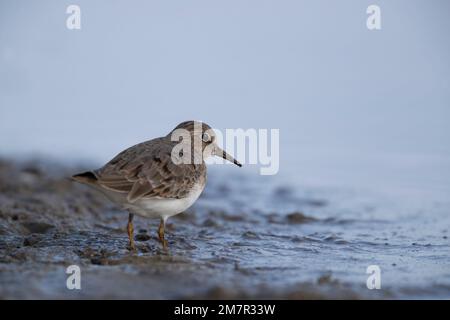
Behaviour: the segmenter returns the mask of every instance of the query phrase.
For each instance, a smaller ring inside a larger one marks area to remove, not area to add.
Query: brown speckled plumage
[[[122,152],[101,168],[94,171],[98,184],[103,187],[114,191],[127,193],[129,202],[133,202],[142,197],[151,197],[174,198],[178,199],[186,197],[195,184],[199,183],[204,185],[206,181],[206,166],[204,162],[200,164],[174,164],[171,159],[171,151],[177,142],[170,141],[170,137],[162,137],[138,144]]]
[[[193,121],[187,121],[180,124],[166,136],[147,141],[131,147],[123,151],[101,168],[72,176],[74,180],[95,187],[107,195],[110,199],[129,211],[129,217],[127,228],[131,248],[135,249],[133,237],[133,217],[135,213],[145,217],[161,217],[161,223],[157,233],[165,249],[168,243],[164,238],[164,226],[167,218],[183,211],[193,204],[202,192],[206,182],[206,167],[203,157],[218,155],[240,166],[241,164],[219,147],[215,141],[215,135],[210,126],[201,122]],[[178,158],[191,159],[189,163],[174,161]],[[184,129],[182,136],[175,134],[177,129]],[[190,148],[186,148],[185,140],[190,141]],[[183,142],[183,149],[174,148]],[[178,141],[172,141],[173,137]]]

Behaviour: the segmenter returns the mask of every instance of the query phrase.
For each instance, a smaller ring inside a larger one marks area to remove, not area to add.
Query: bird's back
[[[171,157],[172,149],[177,144],[166,137],[161,137],[135,145],[121,152],[101,168],[93,171],[74,176],[76,180],[115,192],[121,193],[125,193],[127,200],[131,203],[143,198],[168,198],[179,199],[188,197],[191,191],[199,186],[204,186],[206,179],[206,166],[204,162],[200,164],[175,164]]]

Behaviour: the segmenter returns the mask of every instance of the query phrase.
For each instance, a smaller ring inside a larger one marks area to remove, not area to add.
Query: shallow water
[[[221,168],[211,168],[206,190],[200,199],[189,211],[168,220],[169,252],[162,250],[156,236],[158,222],[137,217],[135,224],[138,253],[131,253],[126,248],[127,240],[125,228],[127,214],[116,208],[95,191],[63,178],[75,169],[44,163],[30,162],[20,165],[2,161],[0,173],[1,184],[0,211],[0,296],[4,298],[326,298],[450,298],[449,203],[437,199],[397,194],[329,187],[300,185],[281,177],[273,178],[244,174]],[[65,267],[72,264],[80,265],[82,272],[82,290],[69,291],[66,287]],[[366,286],[368,265],[378,265],[381,270],[381,290],[369,290]]]
[[[228,191],[228,199],[234,199],[236,206],[227,210],[231,212],[248,212],[248,223],[241,223],[225,234],[229,237],[223,240],[233,245],[243,246],[246,250],[245,258],[241,257],[238,261],[244,268],[270,270],[267,281],[281,286],[293,281],[309,281],[328,273],[335,279],[347,283],[364,286],[367,279],[366,268],[370,265],[379,265],[382,273],[382,288],[391,294],[401,295],[407,292],[413,296],[450,297],[450,249],[448,235],[450,226],[449,203],[436,192],[433,196],[424,194],[427,190],[412,192],[378,192],[345,188],[311,187],[304,185],[292,185],[278,180],[279,185],[268,183],[265,177],[252,177],[251,182],[245,179],[239,182],[239,187]],[[213,191],[220,189],[220,182],[211,182],[209,191],[199,205],[206,206],[228,201]],[[256,202],[245,203],[245,198],[260,199]],[[215,200],[209,201],[209,196]]]

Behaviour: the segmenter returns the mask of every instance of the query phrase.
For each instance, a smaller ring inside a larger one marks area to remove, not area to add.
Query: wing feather
[[[206,172],[206,170],[200,170],[199,166],[205,166],[204,162],[202,165],[186,164],[182,164],[178,165],[172,162],[171,157],[172,144],[163,138],[159,138],[136,145],[120,153],[103,167],[94,172],[98,178],[97,183],[106,189],[127,194],[127,201],[134,202],[142,198],[149,198],[153,197],[166,198],[175,198],[177,199],[186,197],[194,185]]]

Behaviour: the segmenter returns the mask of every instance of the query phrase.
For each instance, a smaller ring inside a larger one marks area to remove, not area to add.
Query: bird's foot
[[[168,241],[165,239],[162,240],[162,245],[164,250],[168,250]]]
[[[165,239],[164,234],[159,233],[158,235],[159,239],[160,242],[164,250],[168,250],[168,241]]]
[[[130,251],[135,252],[137,251],[137,249],[135,245],[134,242],[135,241],[131,242],[127,245],[127,249]]]

